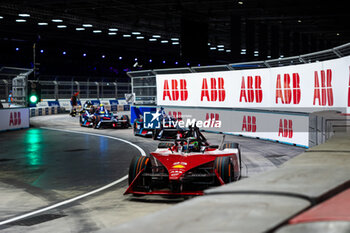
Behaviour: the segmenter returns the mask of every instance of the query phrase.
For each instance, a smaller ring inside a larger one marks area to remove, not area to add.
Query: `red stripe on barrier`
[[[297,216],[289,221],[290,224],[295,224],[308,222],[329,221],[350,221],[350,189],[347,190],[316,206]]]

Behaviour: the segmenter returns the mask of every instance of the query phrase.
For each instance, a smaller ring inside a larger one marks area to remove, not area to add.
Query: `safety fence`
[[[131,93],[131,84],[128,82],[106,82],[102,76],[101,81],[97,82],[93,81],[89,81],[91,77],[79,77],[80,80],[87,80],[85,81],[74,81],[76,77],[46,76],[42,76],[38,81],[41,87],[41,99],[52,99],[56,100],[63,99],[69,99],[74,93],[79,92],[79,98],[94,99],[105,99],[103,98],[116,99],[125,98],[125,94]],[[13,103],[18,106],[27,106],[27,84],[33,81],[33,77],[30,76],[34,70],[29,69],[10,67],[2,67],[0,70],[0,101],[3,103],[7,103],[10,92],[12,91]],[[56,81],[61,80],[63,81]]]

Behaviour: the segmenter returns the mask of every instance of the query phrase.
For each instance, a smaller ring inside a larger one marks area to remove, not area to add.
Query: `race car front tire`
[[[230,183],[233,179],[234,175],[233,172],[233,167],[231,162],[231,158],[228,156],[224,156],[226,157],[217,157],[214,162],[214,168],[218,174],[219,176],[225,184]]]
[[[145,156],[135,156],[132,160],[130,164],[129,170],[129,174],[128,179],[129,185],[131,184],[142,169],[149,170],[150,166],[150,162],[149,157]]]

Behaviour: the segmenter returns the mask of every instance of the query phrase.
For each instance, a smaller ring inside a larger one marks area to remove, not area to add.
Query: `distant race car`
[[[238,143],[224,143],[224,137],[220,146],[216,145],[209,145],[203,135],[197,129],[192,129],[192,137],[176,139],[174,143],[160,143],[157,150],[151,153],[147,156],[137,156],[132,159],[129,170],[129,186],[124,194],[145,195],[151,194],[162,195],[202,195],[204,189],[213,186],[218,186],[238,180],[241,176],[241,152]]]
[[[130,121],[128,116],[126,115],[122,115],[119,119],[118,116],[114,116],[112,112],[108,111],[104,106],[100,106],[93,114],[90,108],[90,110],[86,110],[81,114],[80,119],[80,125],[83,126],[94,127],[95,129],[104,128],[129,128],[130,126]]]
[[[90,110],[85,109],[80,112],[80,116],[79,123],[80,121],[80,126],[85,127],[92,127],[94,123],[94,113],[93,115],[94,111],[92,109]]]
[[[93,104],[89,101],[87,101],[84,105],[82,109],[79,113],[80,117],[80,124],[83,128],[83,126],[88,127],[92,127],[94,122],[94,116],[95,108]]]
[[[153,138],[155,140],[163,140],[176,139],[179,134],[183,134],[184,130],[179,127],[177,123],[178,119],[170,116],[166,114],[163,108],[162,107],[159,111],[160,115],[159,119],[160,123],[161,121],[160,128],[155,129],[145,128],[144,125],[144,120],[142,116],[141,116],[137,119],[134,122],[134,135],[143,136],[149,136]]]

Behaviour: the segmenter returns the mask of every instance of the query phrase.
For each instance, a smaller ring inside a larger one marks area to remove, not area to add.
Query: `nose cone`
[[[182,165],[178,164],[180,165],[175,165],[171,168],[168,170],[169,174],[169,180],[180,180],[181,176],[185,173],[186,169],[184,165]]]

